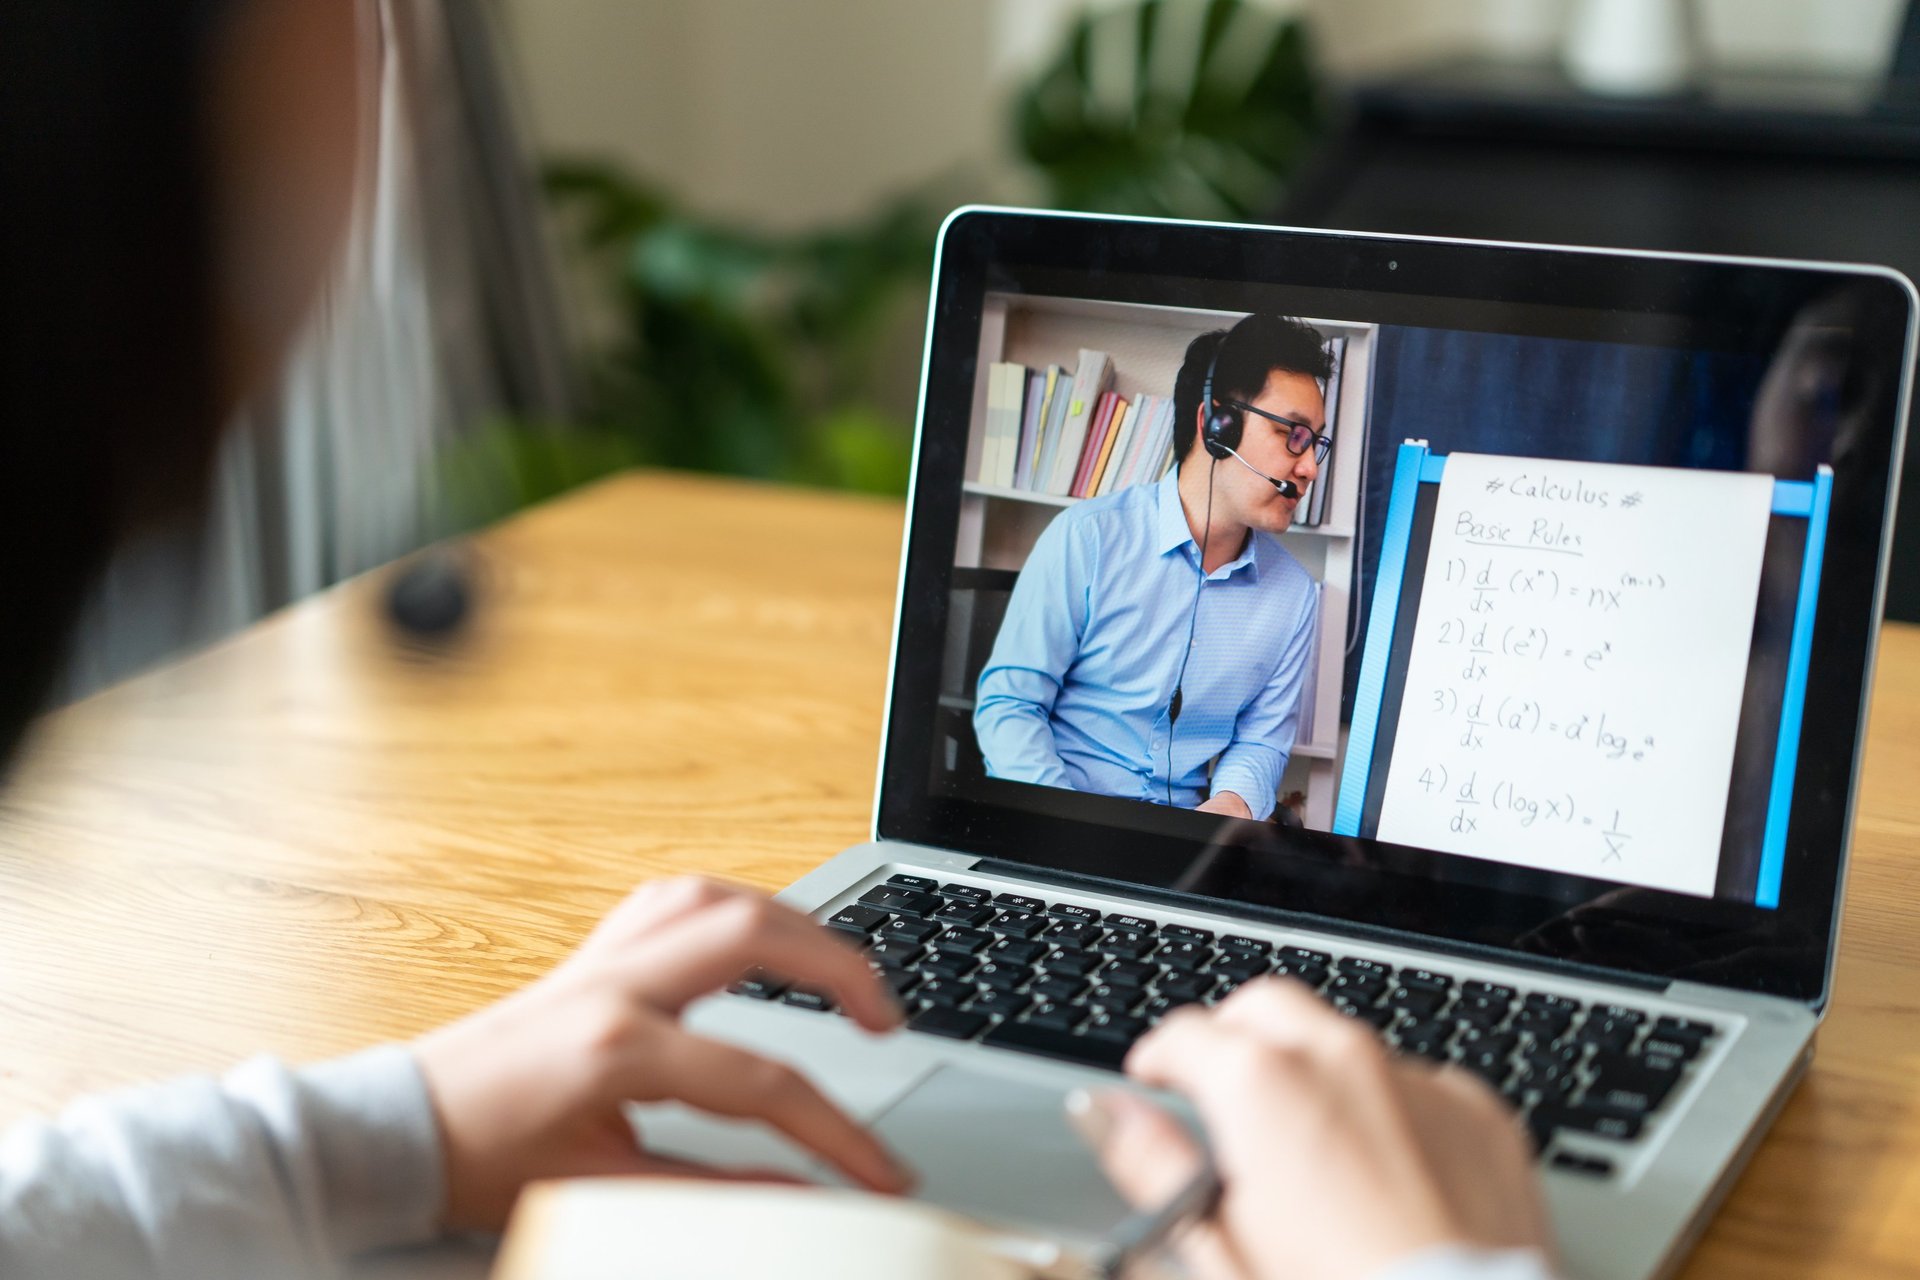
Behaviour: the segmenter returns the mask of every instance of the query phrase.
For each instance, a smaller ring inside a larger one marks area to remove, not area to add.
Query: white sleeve
[[[1455,1245],[1447,1245],[1420,1251],[1373,1274],[1367,1280],[1557,1280],[1556,1274],[1542,1253],[1535,1249],[1492,1249]]]
[[[444,1195],[444,1178],[437,1126],[423,1079],[410,1053],[395,1045],[294,1072],[269,1058],[250,1061],[219,1080],[203,1076],[77,1101],[52,1121],[25,1121],[0,1136],[0,1276],[8,1280],[149,1280],[290,1280],[337,1276],[345,1259],[367,1250],[423,1242],[435,1235]]]

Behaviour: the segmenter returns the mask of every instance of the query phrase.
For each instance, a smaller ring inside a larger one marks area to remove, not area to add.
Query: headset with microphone
[[[1216,402],[1212,391],[1220,348],[1225,346],[1224,338],[1215,350],[1204,379],[1201,401],[1204,411],[1202,441],[1207,453],[1216,460],[1231,456],[1244,467],[1270,484],[1283,498],[1298,499],[1302,491],[1293,481],[1274,477],[1254,467],[1239,455],[1235,447],[1244,437],[1244,412],[1229,403]]]

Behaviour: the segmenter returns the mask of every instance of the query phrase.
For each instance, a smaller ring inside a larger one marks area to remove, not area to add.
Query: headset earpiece
[[[1230,457],[1230,451],[1238,447],[1243,431],[1243,414],[1230,407],[1216,405],[1213,394],[1213,386],[1219,351],[1226,341],[1224,337],[1212,356],[1203,384],[1201,401],[1202,415],[1202,442],[1207,453],[1216,460]]]

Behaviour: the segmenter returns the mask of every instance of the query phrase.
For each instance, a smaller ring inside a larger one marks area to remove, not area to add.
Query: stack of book
[[[1007,360],[990,365],[984,436],[974,479],[983,486],[1068,498],[1094,497],[1161,478],[1173,463],[1173,398],[1142,393],[1129,399],[1113,390],[1114,366],[1108,353],[1082,348],[1072,372],[1056,365],[1041,371]],[[1335,418],[1346,339],[1342,337],[1328,341],[1335,369],[1326,389],[1326,431],[1336,441],[1294,517],[1295,527],[1318,527],[1328,518],[1327,501],[1338,444]]]
[[[1129,399],[1113,390],[1113,363],[1108,354],[1082,348],[1074,371],[1056,365],[1042,371],[1012,362],[997,362],[990,367],[985,432],[975,479],[983,485],[1061,497],[1084,498],[1107,494],[1132,484],[1158,480],[1172,462],[1172,398],[1141,393]]]

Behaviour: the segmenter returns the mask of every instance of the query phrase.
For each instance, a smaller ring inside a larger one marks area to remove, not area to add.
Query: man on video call
[[[1189,345],[1175,384],[1175,470],[1159,481],[1079,503],[1061,513],[1041,534],[1017,581],[992,653],[978,681],[973,724],[989,776],[1260,819],[1270,817],[1295,734],[1319,606],[1315,581],[1274,536],[1288,529],[1332,442],[1325,434],[1325,394],[1333,363],[1320,334],[1296,319],[1254,313],[1227,331],[1202,334]]]

